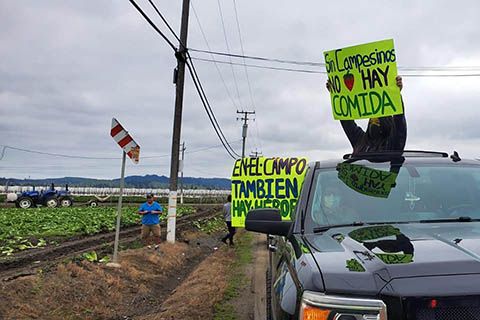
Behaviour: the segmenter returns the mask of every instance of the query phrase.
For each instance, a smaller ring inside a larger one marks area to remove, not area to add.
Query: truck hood
[[[377,294],[390,282],[394,279],[439,276],[447,276],[480,274],[480,222],[456,222],[454,223],[416,223],[333,228],[324,233],[304,235],[304,239],[310,250],[317,264],[324,283],[326,292],[337,293]]]

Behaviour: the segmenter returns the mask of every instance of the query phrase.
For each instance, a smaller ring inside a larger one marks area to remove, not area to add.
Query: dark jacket
[[[353,148],[353,153],[381,151],[388,150],[397,151],[403,151],[406,143],[407,133],[407,127],[405,113],[392,116],[390,121],[392,125],[389,136],[376,139],[371,139],[365,131],[356,124],[354,120],[340,120],[341,124]]]

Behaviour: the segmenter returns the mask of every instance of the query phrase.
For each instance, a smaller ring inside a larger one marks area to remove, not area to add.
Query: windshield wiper
[[[343,224],[329,225],[318,227],[313,228],[313,232],[316,233],[324,232],[327,231],[332,228],[346,227],[353,226],[362,226],[366,224],[363,222],[352,222],[354,223]]]
[[[418,221],[421,223],[433,223],[452,222],[467,222],[480,221],[480,219],[472,219],[471,217],[465,216],[463,217],[454,218],[442,219],[422,220]]]

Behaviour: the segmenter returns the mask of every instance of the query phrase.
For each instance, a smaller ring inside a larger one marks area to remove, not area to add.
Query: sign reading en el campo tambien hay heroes
[[[336,169],[338,172],[338,178],[346,185],[355,191],[359,193],[374,197],[384,198],[388,198],[392,187],[394,186],[397,177],[397,173],[375,169],[356,164],[342,163],[337,165]]]
[[[397,69],[396,64],[396,58],[393,39],[391,39],[323,52],[330,86],[331,101],[334,119],[339,120],[364,119],[394,115],[403,113],[403,109],[399,87],[396,84]]]
[[[248,211],[257,208],[279,208],[283,220],[289,220],[296,204],[304,179],[307,166],[307,158],[269,158],[262,157],[258,158],[247,158],[236,160],[232,174],[232,202],[231,206],[232,226],[237,227],[245,227],[245,219]]]

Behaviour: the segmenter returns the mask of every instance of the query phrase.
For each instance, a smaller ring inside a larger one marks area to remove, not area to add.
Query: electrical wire
[[[53,153],[38,151],[26,149],[14,147],[12,146],[2,145],[4,148],[3,155],[5,155],[5,151],[6,149],[10,149],[24,152],[38,154],[52,156],[67,158],[77,159],[98,160],[111,160],[115,159],[116,160],[121,158],[115,157],[90,157],[84,156],[70,155],[55,153]]]
[[[321,67],[325,67],[324,63],[313,62],[309,61],[303,61],[280,59],[264,57],[256,56],[252,56],[241,54],[235,54],[215,51],[198,49],[194,48],[189,48],[189,50],[193,52],[206,53],[213,55],[227,56],[235,58],[238,58],[255,60],[288,64],[302,65],[306,66]],[[397,66],[397,70],[406,71],[438,71],[480,71],[480,66]]]
[[[190,59],[190,63],[193,70],[193,72],[198,82],[200,90],[205,98],[206,104],[211,114],[213,119],[221,134],[224,140],[232,152],[234,154],[238,157],[240,157],[238,153],[236,153],[234,149],[229,145],[228,141],[224,135],[218,122],[208,100],[205,92],[199,78],[198,74],[194,65],[190,58],[191,58],[189,54],[187,53],[188,58]]]
[[[247,67],[266,69],[281,71],[297,72],[301,73],[322,74],[327,74],[327,71],[319,71],[302,69],[286,68],[275,67],[258,65],[246,64]],[[416,73],[410,74],[406,73],[401,75],[404,77],[480,77],[480,73],[464,74],[422,74]],[[196,57],[192,57],[192,59],[200,61],[209,62],[213,62],[209,59],[200,58]],[[217,63],[230,64],[230,62],[226,61],[222,61],[216,60]],[[244,64],[236,63],[232,64],[241,66]]]
[[[303,73],[320,74],[327,74],[327,72],[325,71],[320,71],[301,69],[285,68],[279,67],[275,67],[258,65],[250,64],[246,64],[247,67],[251,67],[255,68],[266,69],[281,71],[299,72]],[[237,63],[225,61],[216,60],[217,63],[226,64],[230,64],[234,65],[243,66],[244,64]],[[202,58],[196,57],[192,57],[193,60],[195,60],[207,62],[213,62],[213,60]]]
[[[167,20],[164,17],[158,9],[152,0],[148,0],[149,2],[156,12],[160,17],[170,31],[179,42],[180,43],[186,48],[186,46],[185,46],[177,35],[171,27]]]
[[[197,89],[197,91],[201,97],[203,96],[202,102],[206,102],[204,104],[205,109],[214,128],[221,141],[225,146],[229,153],[239,158],[240,156],[230,145],[224,135],[212,109],[199,78],[192,60],[190,59],[190,63],[186,63],[192,76],[192,79],[195,79],[194,83]],[[197,84],[198,81],[198,86]]]
[[[153,22],[145,13],[136,3],[134,0],[129,0],[129,1],[137,10],[150,25],[169,45],[175,52],[177,52],[177,48],[175,46],[165,35]]]
[[[237,110],[239,108],[238,107],[232,96],[218,65],[213,54],[210,54],[220,78],[227,93],[233,105]],[[205,42],[208,49],[210,50],[210,46],[206,36],[195,8],[192,0],[190,3],[193,10],[194,14],[195,17],[200,30],[203,38]]]
[[[217,0],[220,15],[223,32],[227,50],[228,53],[230,53],[230,49],[224,21],[221,4],[220,5],[220,0]],[[236,91],[238,98],[240,106],[243,106],[239,91],[238,86],[237,80],[235,74],[233,66],[233,64],[230,64],[233,78],[235,85]],[[229,57],[230,62],[232,63],[231,57]]]
[[[189,50],[195,52],[212,54],[213,55],[228,56],[236,58],[240,58],[264,61],[274,62],[286,64],[291,64],[308,66],[325,67],[325,63],[320,63],[304,61],[300,61],[290,60],[271,58],[256,56],[234,54],[215,51],[198,49],[194,48],[189,48]]]
[[[240,26],[238,15],[237,7],[236,4],[236,0],[233,0],[235,14],[237,27],[240,43],[240,44],[242,55],[244,55],[244,49]],[[247,68],[245,64],[246,64],[245,58],[243,58],[244,67],[248,86],[251,103],[253,108],[255,109],[255,104],[253,98],[251,87],[251,83],[250,82]]]
[[[235,156],[240,157],[233,149],[229,144],[227,140],[224,136],[218,123],[210,107],[209,103],[197,74],[194,68],[193,62],[188,55],[189,60],[186,63],[197,91],[201,100],[202,104],[217,135],[224,147],[227,152],[232,158],[236,160]]]
[[[236,2],[236,0],[233,0],[233,4],[235,13],[236,22],[240,44],[242,55],[245,55],[242,36],[241,31],[238,13]],[[248,70],[246,66],[246,60],[247,59],[243,58],[243,63],[247,82],[249,91],[250,101],[255,112],[256,108],[256,107],[252,92],[251,83],[249,77]],[[257,142],[260,143],[260,138],[258,134],[258,129],[256,132],[256,136],[254,135],[255,138],[254,141],[255,148],[257,149]]]
[[[83,156],[71,155],[56,153],[51,153],[19,148],[11,146],[4,145],[0,145],[3,149],[0,156],[0,160],[2,160],[6,154],[6,149],[10,149],[18,151],[30,153],[51,156],[60,157],[74,159],[99,160],[120,160],[122,157],[91,157]],[[184,152],[187,154],[201,152],[223,146],[221,143],[220,145],[216,145]],[[151,156],[142,156],[141,159],[149,159],[169,157],[172,156],[169,154],[163,154],[165,155]],[[241,140],[236,140],[232,142],[229,142],[230,144],[237,143],[241,141]]]

